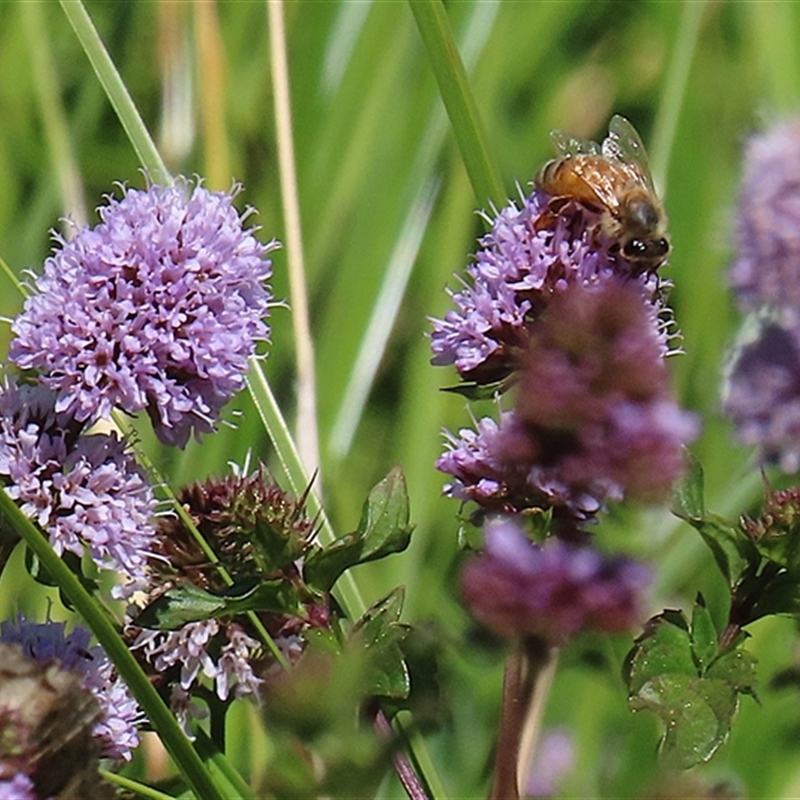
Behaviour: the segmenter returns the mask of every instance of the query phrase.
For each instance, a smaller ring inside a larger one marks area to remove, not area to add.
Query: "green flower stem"
[[[250,357],[250,369],[247,376],[247,385],[260,417],[273,444],[289,485],[290,490],[297,498],[305,492],[310,482],[302,463],[288,427],[257,357]],[[352,621],[360,618],[366,609],[366,604],[350,571],[346,571],[336,583],[336,593],[345,611]],[[324,545],[332,542],[336,537],[329,520],[313,488],[308,493],[307,504],[310,518],[318,517],[321,524],[319,535],[320,540]]]
[[[101,777],[106,781],[125,790],[130,793],[148,800],[175,800],[175,798],[143,783],[127,778],[106,770],[100,770]]]
[[[497,172],[491,161],[485,141],[485,135],[479,113],[469,85],[465,69],[457,49],[451,27],[441,0],[408,0],[429,58],[471,183],[479,206],[484,207],[490,202],[500,208],[507,202],[507,196]]]
[[[62,209],[77,225],[82,226],[87,221],[82,181],[78,164],[72,145],[65,112],[58,85],[56,68],[53,59],[53,48],[50,44],[43,3],[24,3],[20,5],[21,17],[24,24],[39,108],[45,137],[59,185]]]
[[[146,170],[150,180],[156,183],[169,183],[172,179],[119,74],[81,1],[82,0],[60,0],[61,6],[80,41],[142,165]]]
[[[212,740],[201,728],[197,730],[196,748],[212,769],[216,770],[228,784],[233,794],[229,793],[225,796],[231,798],[235,797],[244,800],[257,800],[253,791],[242,778],[238,772],[232,768],[228,759],[217,749]]]
[[[174,716],[159,695],[120,636],[110,616],[92,597],[52,548],[46,538],[24,514],[3,488],[0,492],[0,520],[11,527],[26,543],[36,555],[49,574],[54,579],[97,638],[119,673],[159,734],[167,750],[197,797],[203,800],[224,800],[224,796],[217,787],[206,770],[200,757],[183,732]]]

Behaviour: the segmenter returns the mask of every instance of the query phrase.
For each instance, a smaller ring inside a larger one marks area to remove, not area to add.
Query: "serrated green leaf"
[[[371,695],[390,697],[396,699],[405,699],[410,691],[410,681],[408,669],[400,644],[409,632],[409,627],[399,622],[404,598],[404,587],[397,587],[387,596],[373,605],[362,617],[354,627],[351,635],[362,639],[368,652],[369,666],[367,680],[368,686],[367,693]]]
[[[740,646],[724,653],[712,663],[706,674],[706,678],[713,678],[726,681],[739,693],[748,694],[755,697],[757,658]]]
[[[692,613],[691,633],[692,649],[696,663],[702,674],[716,656],[718,639],[716,628],[702,597],[699,593]]]
[[[402,469],[398,465],[380,482],[371,491],[364,505],[358,531],[363,537],[365,543],[361,561],[372,560],[388,554],[404,550],[409,544],[412,527],[409,523],[410,519],[410,511],[406,483]]]
[[[731,722],[738,706],[737,693],[726,681],[671,674],[655,677],[643,685],[637,695],[628,700],[632,710],[648,709],[657,714],[665,724],[665,732],[661,745],[662,756],[670,766],[686,769],[709,760],[729,735]]]
[[[688,628],[681,614],[682,625],[674,624],[664,614],[654,618],[649,622],[645,632],[636,642],[629,660],[628,685],[630,696],[636,696],[647,683],[665,674],[677,674],[692,678],[698,676],[698,670],[693,657],[692,644]]]
[[[674,491],[671,507],[672,513],[680,518],[688,521],[701,520],[705,517],[704,492],[704,475],[702,466],[697,458],[689,450],[684,450],[685,459],[688,469],[684,478]]]
[[[170,589],[149,605],[136,617],[135,624],[139,627],[162,630],[174,630],[188,623],[249,611],[261,611],[299,615],[301,611],[301,605],[293,588],[288,582],[279,579],[267,580],[250,579],[218,592],[210,592],[190,584],[181,584]]]
[[[760,554],[739,527],[716,515],[709,514],[701,521],[692,523],[698,531],[709,548],[720,570],[731,588],[736,584],[742,574],[760,561]]]
[[[395,467],[370,493],[363,507],[361,519],[357,531],[338,539],[325,548],[314,552],[307,557],[304,568],[304,577],[307,584],[323,591],[329,591],[344,571],[355,565],[379,559],[391,554],[405,550],[409,543],[413,527],[409,523],[410,512],[404,475],[399,467]]]

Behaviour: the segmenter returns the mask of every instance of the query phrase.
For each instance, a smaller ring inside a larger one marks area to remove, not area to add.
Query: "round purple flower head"
[[[157,506],[152,490],[123,441],[115,433],[86,435],[63,413],[55,413],[55,394],[44,386],[16,385],[8,380],[0,392],[0,477],[4,479],[7,494],[20,505],[23,512],[43,528],[57,553],[71,552],[81,557],[86,549],[99,567],[117,572],[127,581],[115,589],[124,596],[148,581],[147,561],[154,548],[155,530],[152,521]]]
[[[736,256],[730,270],[730,280],[743,311],[753,311],[764,305],[792,308],[800,308],[800,117],[782,122],[764,133],[753,136],[746,147],[735,231]]]
[[[36,289],[13,324],[9,359],[23,369],[38,370],[42,382],[57,393],[56,411],[67,413],[80,422],[108,418],[115,407],[131,414],[145,409],[161,442],[183,447],[192,433],[211,432],[224,404],[243,387],[248,357],[254,353],[256,341],[268,339],[267,315],[271,297],[264,282],[271,276],[271,262],[265,257],[278,243],[261,244],[243,224],[245,218],[234,208],[232,195],[178,182],[169,186],[152,186],[145,190],[126,189],[121,199],[108,198],[108,204],[99,208],[100,224],[79,230],[69,242],[55,234],[59,246],[36,281]]]
[[[25,655],[43,665],[55,660],[64,669],[80,674],[82,686],[93,694],[103,712],[94,727],[93,736],[101,742],[103,757],[128,760],[139,743],[137,727],[143,720],[143,715],[124,683],[116,675],[112,664],[101,647],[90,645],[91,633],[80,626],[75,626],[69,635],[65,633],[65,623],[48,622],[41,624],[30,623],[20,616],[16,623],[4,620],[0,625],[0,643],[21,645]]]
[[[639,619],[643,594],[650,580],[650,573],[643,565],[621,557],[609,558],[589,546],[575,546],[553,538],[541,546],[531,543],[514,520],[506,518],[490,521],[486,527],[486,550],[467,564],[462,575],[462,591],[466,604],[477,619],[501,636],[511,638],[529,635],[538,636],[554,647],[562,645],[579,631],[620,632],[632,627]]]
[[[456,309],[447,312],[443,320],[434,319],[431,340],[434,366],[454,364],[462,379],[485,385],[502,381],[517,369],[519,356],[526,351],[531,324],[557,295],[572,285],[593,285],[611,279],[629,281],[648,304],[654,325],[660,331],[662,352],[668,352],[667,321],[659,319],[666,314],[661,298],[668,283],[651,274],[639,274],[619,253],[616,243],[599,232],[600,215],[576,203],[565,204],[554,219],[548,207],[550,196],[536,189],[530,196],[522,198],[521,208],[512,201],[491,220],[492,230],[479,241],[481,246],[467,270],[470,281],[452,295]]]

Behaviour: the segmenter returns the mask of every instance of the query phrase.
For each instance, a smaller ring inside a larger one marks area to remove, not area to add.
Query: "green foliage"
[[[743,636],[730,644],[719,644],[716,630],[701,595],[697,597],[690,624],[681,612],[667,611],[651,620],[629,655],[626,670],[630,707],[633,711],[650,710],[660,717],[666,728],[660,748],[667,764],[685,769],[709,760],[729,736],[740,694],[755,694],[755,659],[743,649]]]
[[[307,583],[323,591],[329,590],[344,571],[358,564],[364,564],[404,550],[408,547],[413,527],[410,523],[410,514],[408,496],[404,475],[401,468],[395,467],[384,479],[373,488],[364,504],[360,521],[356,531],[333,542],[324,548],[312,552],[305,561],[304,572]]]

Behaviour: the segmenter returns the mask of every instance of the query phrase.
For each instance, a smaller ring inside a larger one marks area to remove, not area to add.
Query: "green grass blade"
[[[83,5],[82,0],[60,0],[60,4],[82,45],[141,163],[154,183],[169,183],[171,177],[130,95]]]
[[[427,52],[468,174],[479,206],[484,207],[490,202],[499,207],[506,203],[507,196],[489,154],[479,113],[469,86],[465,68],[457,50],[451,28],[441,0],[409,0],[419,31]]]

